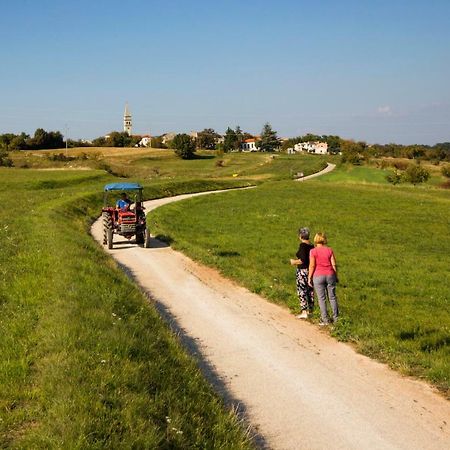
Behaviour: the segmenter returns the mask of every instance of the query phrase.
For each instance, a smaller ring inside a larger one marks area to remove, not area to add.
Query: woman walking
[[[290,259],[291,265],[296,265],[296,285],[301,309],[301,313],[295,317],[302,319],[307,319],[313,308],[313,288],[308,283],[308,275],[310,260],[310,251],[315,247],[310,244],[309,237],[310,232],[308,228],[301,228],[299,231],[299,238],[301,242],[298,250],[296,254],[297,259]]]
[[[327,238],[325,233],[317,233],[314,238],[314,242],[315,248],[310,253],[310,259],[308,279],[308,284],[314,287],[318,298],[321,315],[321,325],[325,325],[329,324],[329,318],[327,310],[326,298],[328,293],[328,299],[330,303],[333,317],[333,323],[337,320],[339,313],[338,303],[336,295],[337,272],[336,261],[333,250],[327,246]]]

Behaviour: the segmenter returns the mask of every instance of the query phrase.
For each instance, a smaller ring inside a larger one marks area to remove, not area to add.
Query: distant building
[[[251,152],[258,151],[258,148],[256,144],[257,143],[257,139],[255,138],[248,138],[250,139],[245,139],[241,144],[241,150],[244,152]]]
[[[123,122],[123,129],[130,137],[132,134],[132,119],[131,114],[128,109],[128,103],[126,103],[125,108]]]
[[[306,142],[298,143],[294,145],[294,151],[299,152],[305,151],[306,152],[316,154],[327,154],[328,152],[328,144],[325,142],[321,142],[318,141],[314,142]]]
[[[142,138],[141,139],[137,145],[136,143],[136,147],[150,147],[151,145],[151,139],[152,139],[151,135],[144,135],[140,137]]]
[[[162,143],[165,145],[167,145],[169,141],[173,140],[177,133],[173,132],[169,132],[162,135]]]

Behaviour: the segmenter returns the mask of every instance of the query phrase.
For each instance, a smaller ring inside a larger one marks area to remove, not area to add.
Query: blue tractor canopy
[[[116,183],[111,183],[104,186],[104,207],[108,206],[109,200],[108,202],[109,193],[120,192],[120,193],[124,192],[128,192],[133,198],[133,203],[139,202],[143,202],[143,187],[139,183],[121,182]],[[118,194],[110,194],[114,196]]]
[[[105,192],[112,191],[119,191],[138,190],[142,190],[143,188],[140,184],[136,183],[127,183],[121,182],[123,183],[111,183],[104,186],[104,190]]]

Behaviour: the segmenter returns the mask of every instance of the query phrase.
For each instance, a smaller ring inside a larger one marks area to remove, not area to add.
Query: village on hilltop
[[[168,146],[178,133],[174,132],[166,132],[159,136],[152,136],[151,134],[133,135],[132,130],[132,116],[127,103],[125,107],[123,118],[123,131],[131,137],[139,138],[139,140],[133,147],[152,147],[152,138],[157,138],[164,146]],[[294,146],[287,149],[288,154],[302,153],[319,154],[323,155],[328,153],[328,145],[326,142],[314,141],[308,141],[295,144]],[[256,135],[251,136],[246,132],[245,137],[242,141],[239,148],[233,151],[252,152],[256,152],[263,151],[257,146],[262,136]],[[226,136],[216,133],[215,144],[223,144]],[[190,131],[189,136],[194,139],[198,139],[201,131]],[[280,138],[280,148],[282,143],[288,140],[288,138]],[[105,135],[107,140],[111,135]]]

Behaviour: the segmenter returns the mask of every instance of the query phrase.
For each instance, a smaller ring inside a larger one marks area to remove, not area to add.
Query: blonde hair
[[[319,244],[326,245],[327,243],[327,238],[325,233],[321,232],[320,232],[316,234],[314,238],[314,243],[315,245]]]

